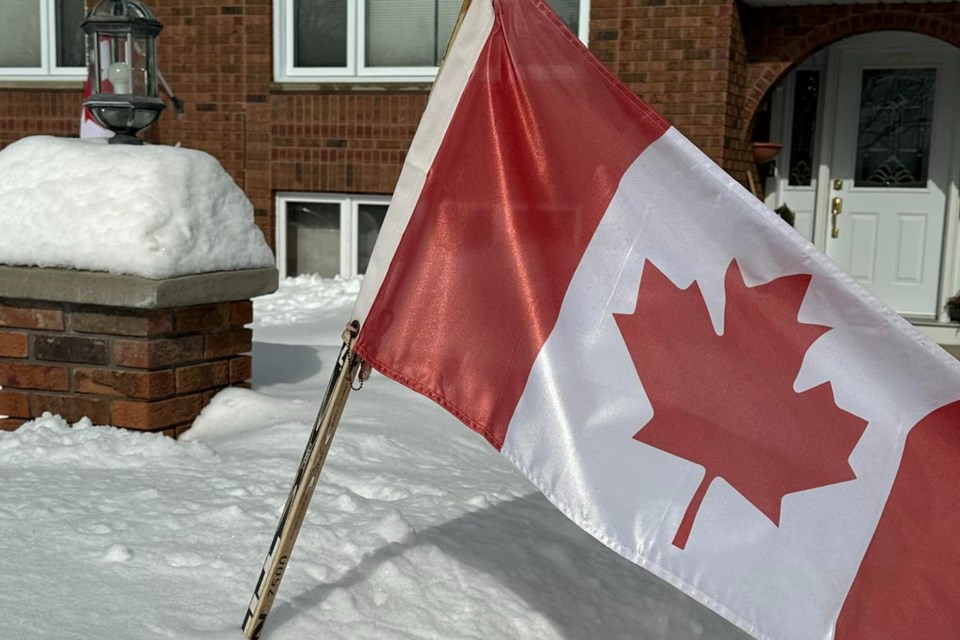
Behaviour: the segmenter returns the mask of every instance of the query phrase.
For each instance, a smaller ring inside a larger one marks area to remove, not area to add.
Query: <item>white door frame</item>
[[[875,49],[878,45],[893,46],[905,41],[903,48],[915,48],[922,45],[917,44],[917,34],[887,31],[868,34],[837,43],[827,50],[822,117],[820,121],[819,160],[813,240],[818,249],[825,252],[831,222],[829,208],[831,193],[831,178],[832,144],[835,137],[834,126],[839,90],[840,49]],[[950,162],[950,178],[946,194],[947,205],[940,273],[939,314],[936,320],[942,323],[947,319],[942,307],[948,297],[955,293],[960,282],[960,196],[957,182],[960,175],[960,123],[954,127]],[[949,336],[940,331],[936,338],[940,343],[960,344],[960,334],[951,328]],[[956,79],[943,78],[944,87],[957,86]],[[930,38],[931,45],[942,46],[941,42]]]

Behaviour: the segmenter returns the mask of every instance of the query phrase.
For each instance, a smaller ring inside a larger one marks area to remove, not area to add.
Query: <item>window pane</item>
[[[318,274],[324,277],[334,277],[340,274],[340,203],[287,203],[287,223],[286,272],[288,276],[307,274]]]
[[[437,52],[446,46],[446,38],[441,46],[442,35],[439,31],[439,3],[449,4],[451,0],[366,0],[365,60],[367,66],[380,67],[432,67],[438,64]],[[446,35],[448,40],[452,28],[450,24]]]
[[[41,54],[40,9],[40,0],[0,0],[0,67],[40,67],[42,63]]]
[[[567,25],[574,34],[578,34],[579,22],[580,0],[548,0],[548,4]]]
[[[57,66],[64,67],[85,67],[84,33],[80,26],[85,17],[84,4],[83,0],[56,0],[57,39]]]
[[[461,8],[462,2],[446,0],[441,0],[438,4],[437,11],[438,9],[436,48],[434,56],[435,61],[434,66],[438,66],[442,60],[445,53],[457,19]]]
[[[862,187],[926,188],[927,180],[936,69],[877,69],[863,71],[858,135],[855,186]]]
[[[790,157],[789,162],[789,177],[788,181],[790,186],[811,186],[812,182],[813,154],[816,130],[816,123],[819,100],[820,71],[816,70],[801,70],[796,72]]]
[[[387,205],[361,204],[358,208],[358,260],[357,264],[358,274],[364,274],[367,269],[379,232],[382,227],[388,207]]]
[[[294,66],[299,67],[345,67],[347,63],[347,0],[294,0]]]

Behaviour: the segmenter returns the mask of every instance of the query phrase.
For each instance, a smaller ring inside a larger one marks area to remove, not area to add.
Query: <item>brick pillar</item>
[[[250,270],[258,275],[241,287],[244,273],[210,274],[155,281],[132,277],[55,270],[0,268],[0,417],[0,429],[13,429],[48,410],[73,423],[87,416],[92,422],[177,436],[189,427],[202,409],[218,391],[228,386],[248,386],[252,372],[251,347],[252,297],[276,288],[276,270]],[[66,300],[34,300],[18,297],[26,292],[16,279],[33,281],[35,291],[61,292]],[[38,274],[47,280],[47,286],[36,286]]]

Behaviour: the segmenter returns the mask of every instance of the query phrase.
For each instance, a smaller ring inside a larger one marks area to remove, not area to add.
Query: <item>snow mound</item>
[[[312,274],[287,278],[281,281],[277,292],[254,299],[254,309],[257,326],[268,326],[294,324],[310,317],[316,311],[335,309],[353,304],[356,298],[363,280],[362,276],[326,279]]]
[[[104,141],[37,136],[20,139],[0,152],[0,264],[82,269],[160,278],[215,271],[274,266],[274,256],[254,222],[252,204],[215,158],[201,151],[158,145],[133,146],[108,144]]]
[[[160,434],[135,432],[115,428],[95,427],[87,417],[71,426],[59,416],[46,412],[42,416],[12,432],[0,432],[0,468],[26,468],[70,466],[76,468],[109,469],[135,469],[147,465],[195,467],[198,463],[217,461],[217,455],[205,444],[179,442]]]
[[[241,433],[262,430],[271,425],[291,423],[305,423],[311,421],[317,410],[317,402],[307,403],[301,400],[295,400],[273,397],[254,391],[236,387],[227,387],[218,393],[202,411],[195,421],[191,429],[181,436],[181,441],[200,440],[211,441],[217,436],[234,437]]]

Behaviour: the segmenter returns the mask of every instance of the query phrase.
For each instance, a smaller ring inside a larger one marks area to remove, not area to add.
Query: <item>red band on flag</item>
[[[926,640],[954,640],[960,636],[960,575],[957,571],[958,546],[957,539],[960,532],[960,401],[936,410],[911,430],[895,482],[875,533],[840,614],[836,635],[837,640],[861,640],[922,638]]]
[[[435,400],[499,448],[533,362],[555,324],[567,286],[626,169],[670,125],[615,80],[543,2],[497,2],[494,27],[443,140],[414,211],[359,338],[357,352],[380,371]],[[457,295],[469,284],[469,296]]]

